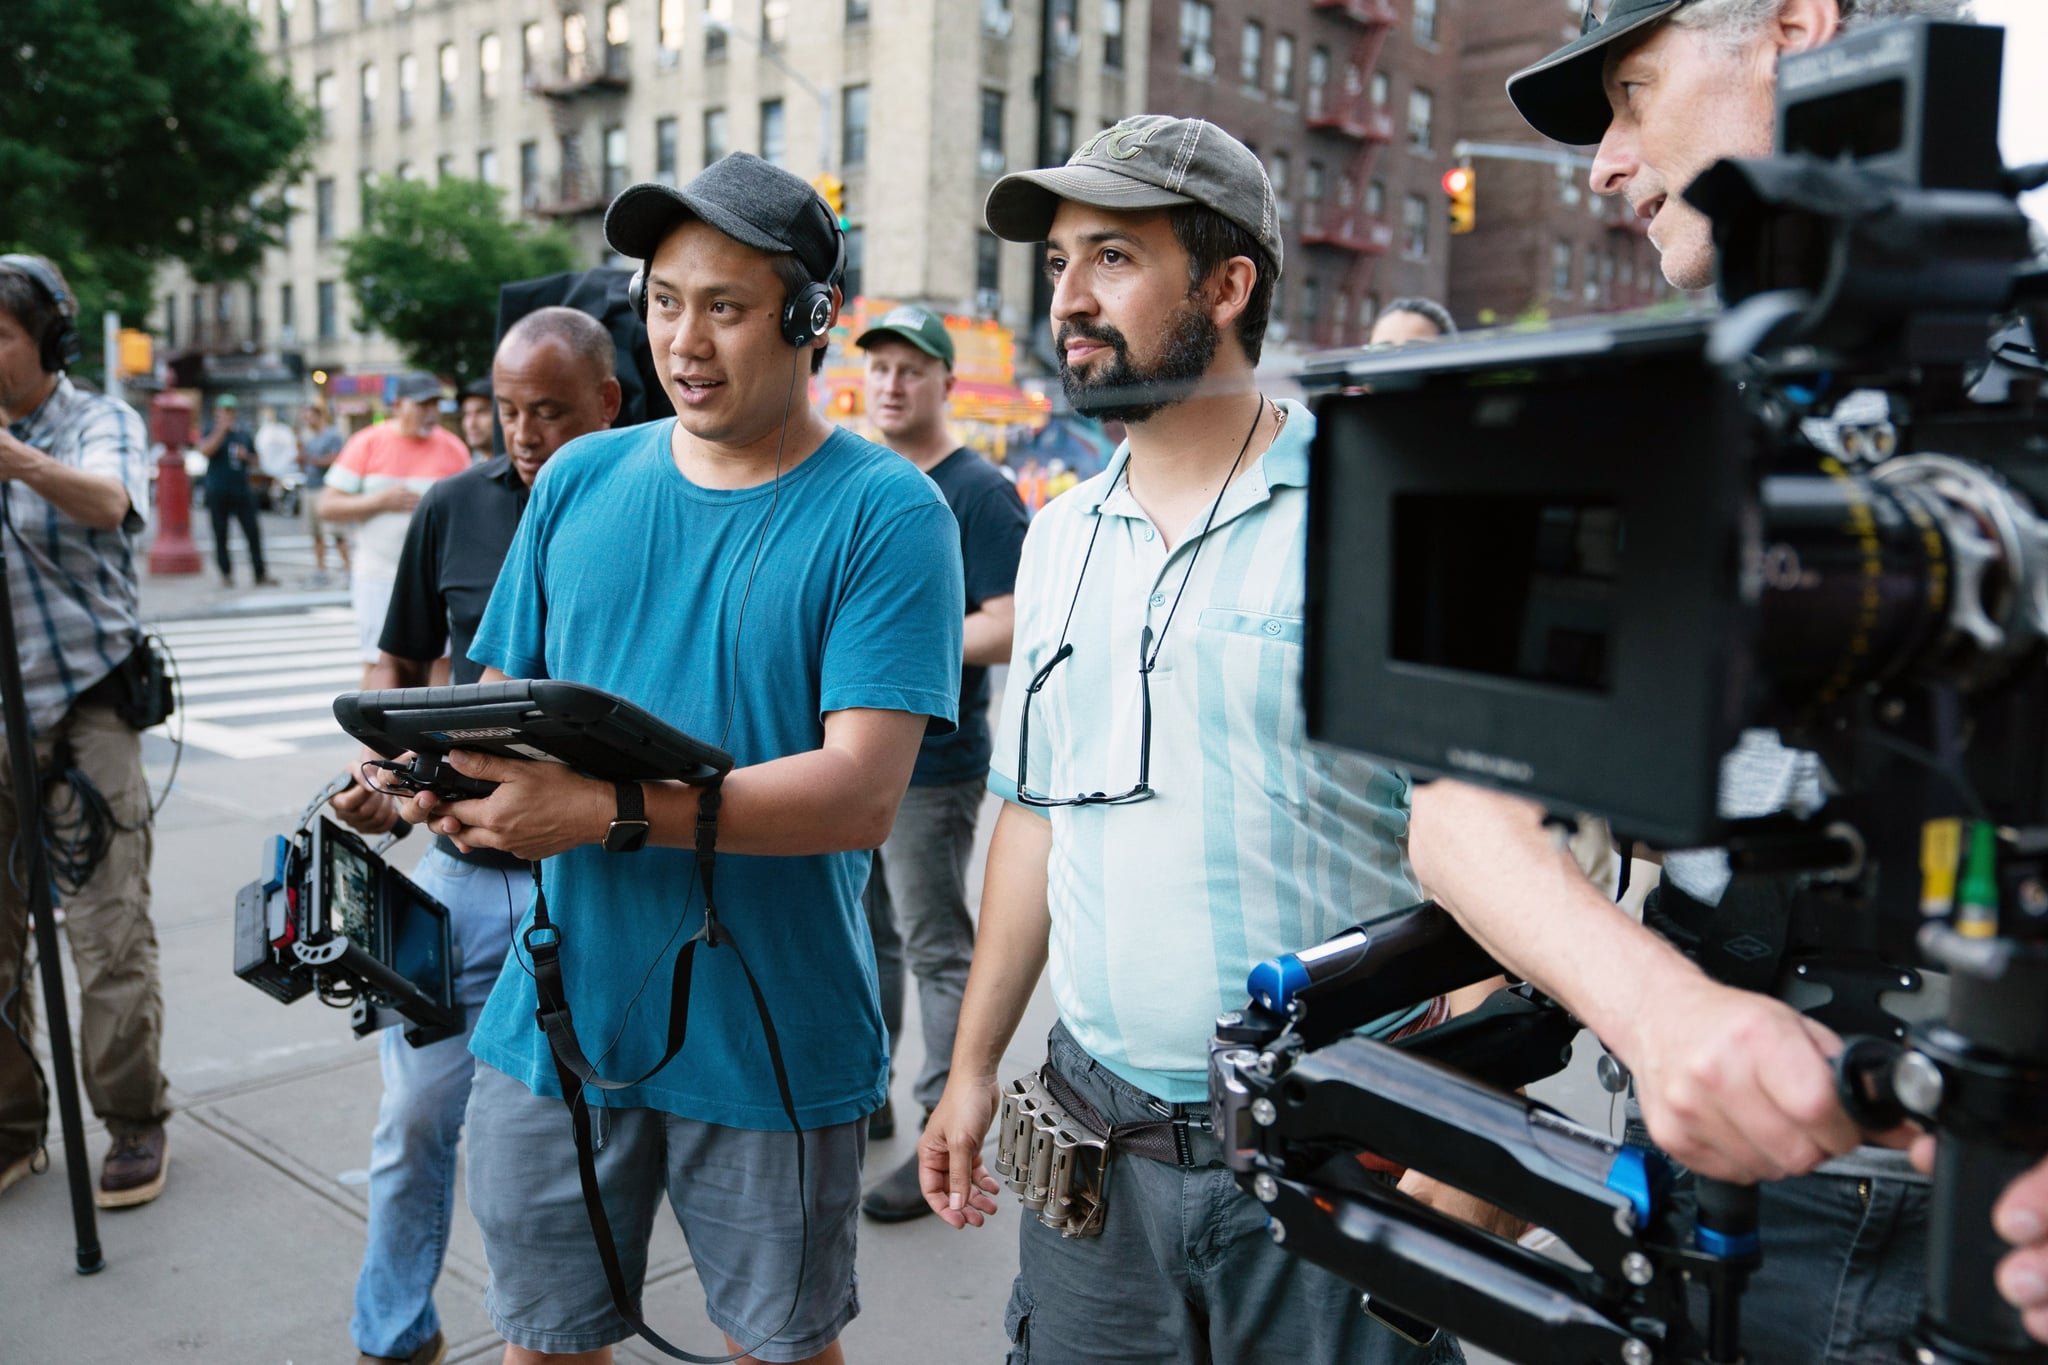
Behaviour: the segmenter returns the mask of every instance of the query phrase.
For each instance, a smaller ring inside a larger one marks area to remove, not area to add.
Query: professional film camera
[[[400,1026],[408,1044],[422,1046],[461,1033],[464,1012],[456,1000],[455,981],[460,968],[447,908],[421,890],[357,836],[319,814],[320,808],[354,779],[343,779],[316,796],[291,835],[277,835],[266,845],[264,875],[240,889],[236,900],[235,974],[287,1005],[312,992],[331,1007],[350,1008],[352,1027],[359,1037],[386,1026]]]
[[[1733,875],[1776,874],[1799,889],[1776,922],[1710,920],[1693,948],[1715,975],[1782,995],[1857,1040],[1838,1064],[1845,1101],[1868,1130],[1911,1118],[1939,1134],[1926,1314],[1908,1350],[1927,1363],[2043,1360],[1993,1286],[1992,1201],[2048,1148],[2048,397],[2037,337],[2048,337],[2048,283],[2015,198],[2048,170],[2005,171],[1995,150],[2002,34],[1995,28],[1915,23],[1862,32],[1781,65],[1775,158],[1714,165],[1685,194],[1714,220],[1726,313],[1715,318],[1601,323],[1322,359],[1306,375],[1319,420],[1311,489],[1307,695],[1310,733],[1428,777],[1473,780],[1610,820],[1618,835],[1668,848],[1725,846]],[[1427,908],[1256,970],[1247,1008],[1220,1021],[1211,1061],[1213,1114],[1243,1186],[1267,1206],[1274,1240],[1358,1284],[1376,1315],[1420,1337],[1434,1325],[1517,1361],[1739,1360],[1741,1287],[1758,1261],[1754,1191],[1700,1181],[1696,1215],[1675,1212],[1663,1164],[1508,1092],[1562,1067],[1576,1023],[1525,984],[1447,1026],[1389,1045],[1350,1035],[1363,1022],[1497,970],[1438,909]],[[1719,801],[1723,757],[1759,726],[1818,756],[1834,789],[1817,811],[1728,820]],[[1579,1259],[1563,1263],[1435,1214],[1360,1166],[1361,1149],[1482,1197],[1553,1232]]]

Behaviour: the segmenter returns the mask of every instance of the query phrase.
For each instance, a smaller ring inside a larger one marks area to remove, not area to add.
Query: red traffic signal
[[[1465,194],[1473,188],[1474,177],[1470,167],[1457,167],[1449,170],[1442,177],[1443,188],[1446,193],[1455,196]]]
[[[1442,186],[1448,198],[1448,217],[1451,234],[1463,234],[1473,232],[1476,221],[1476,176],[1471,167],[1459,166],[1446,171],[1442,178]]]

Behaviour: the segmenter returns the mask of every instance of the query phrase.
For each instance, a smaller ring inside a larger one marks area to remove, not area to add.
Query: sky
[[[1981,21],[2004,26],[2007,31],[2005,44],[2001,148],[2008,167],[2048,161],[2048,84],[2041,75],[2048,72],[2048,0],[1976,0],[1975,14]],[[2048,188],[2028,195],[2024,202],[2034,218],[2048,226]]]

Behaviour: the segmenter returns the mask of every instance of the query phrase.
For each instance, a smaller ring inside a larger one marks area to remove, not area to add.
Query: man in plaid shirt
[[[144,1204],[161,1193],[166,1169],[166,1085],[159,1063],[162,1015],[157,942],[148,912],[151,817],[138,732],[121,713],[131,657],[143,647],[137,602],[136,558],[148,500],[147,444],[143,424],[132,408],[76,388],[63,371],[76,356],[75,307],[56,268],[35,257],[0,256],[0,522],[29,720],[47,810],[76,811],[98,794],[110,819],[110,841],[98,861],[57,885],[81,995],[81,1059],[88,1098],[113,1137],[95,1197],[102,1208]],[[48,1114],[31,1049],[33,983],[24,980],[29,917],[21,889],[18,807],[10,772],[0,771],[0,849],[8,850],[12,875],[0,878],[0,1191],[48,1162],[41,1149]]]

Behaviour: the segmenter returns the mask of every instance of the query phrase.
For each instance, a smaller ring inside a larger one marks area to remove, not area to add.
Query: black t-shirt
[[[380,640],[380,648],[398,658],[424,662],[439,658],[445,649],[451,657],[451,683],[477,683],[483,670],[467,654],[528,501],[529,491],[507,456],[501,455],[434,483],[424,494],[410,522]],[[488,850],[464,856],[447,839],[437,836],[437,846],[457,857],[494,867],[525,868],[525,862]]]
[[[928,472],[948,502],[960,526],[965,585],[965,612],[971,613],[987,600],[1012,594],[1029,517],[1014,487],[993,465],[971,449],[962,446]],[[963,666],[958,726],[952,734],[924,739],[912,780],[913,785],[932,786],[985,778],[991,759],[992,742],[986,714],[989,701],[986,666]]]
[[[209,493],[230,495],[249,492],[248,463],[255,460],[255,450],[252,438],[238,426],[230,429],[215,452],[209,456],[204,485]]]

